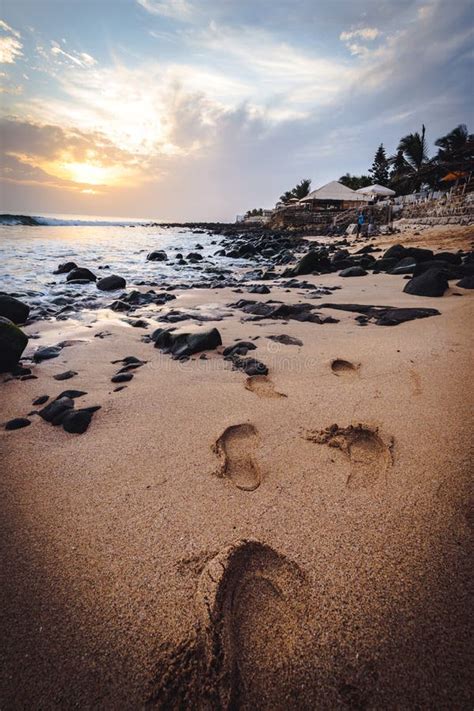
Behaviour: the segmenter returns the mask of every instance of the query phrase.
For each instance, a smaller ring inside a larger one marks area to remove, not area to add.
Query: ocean
[[[247,260],[216,257],[215,253],[219,248],[219,236],[183,227],[162,227],[145,220],[68,215],[41,215],[31,217],[40,224],[17,224],[21,221],[10,216],[2,216],[0,223],[0,290],[27,300],[32,309],[40,315],[47,306],[51,316],[61,311],[51,303],[62,296],[75,295],[75,310],[104,307],[117,298],[117,292],[100,292],[94,283],[77,285],[66,283],[66,274],[54,275],[59,263],[74,261],[78,266],[88,268],[99,278],[112,274],[118,274],[126,279],[128,287],[145,283],[151,287],[168,288],[178,284],[189,287],[205,280],[210,281],[214,270],[232,269],[234,277],[238,277],[239,268],[250,266]],[[176,255],[181,254],[185,257],[190,251],[196,251],[197,246],[203,258],[202,263],[178,264]],[[169,260],[160,262],[146,261],[147,254],[156,249],[165,250]]]

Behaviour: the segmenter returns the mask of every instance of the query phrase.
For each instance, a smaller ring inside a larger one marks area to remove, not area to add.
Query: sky
[[[138,217],[169,221],[232,220],[252,207],[272,208],[280,195],[303,178],[311,178],[314,189],[347,173],[367,173],[379,143],[383,142],[389,156],[395,152],[400,137],[426,127],[432,153],[434,141],[462,122],[473,131],[473,65],[474,4],[469,0],[4,0],[0,3],[0,212],[29,214],[60,213]]]

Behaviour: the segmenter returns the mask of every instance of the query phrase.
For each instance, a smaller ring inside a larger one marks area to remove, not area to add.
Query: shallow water
[[[56,297],[77,295],[76,308],[95,308],[110,304],[122,291],[106,292],[99,291],[95,284],[67,284],[65,274],[57,275],[52,274],[61,262],[72,261],[91,270],[99,279],[113,273],[125,277],[128,288],[139,282],[153,282],[159,287],[178,283],[191,286],[199,282],[212,280],[213,275],[205,271],[207,267],[233,268],[251,265],[245,260],[233,260],[212,256],[219,248],[219,236],[197,233],[181,228],[167,228],[138,225],[115,225],[111,226],[91,225],[61,225],[49,226],[0,225],[0,290],[21,297],[28,297],[28,302],[31,306],[49,304]],[[197,243],[204,247],[199,252],[204,257],[203,264],[176,265],[176,253],[185,255],[194,250]],[[163,262],[146,261],[146,255],[155,248],[167,251],[168,261]]]

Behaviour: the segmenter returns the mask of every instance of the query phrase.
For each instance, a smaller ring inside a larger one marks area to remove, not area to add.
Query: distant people
[[[356,231],[357,236],[357,238],[360,234],[365,220],[363,212],[361,212],[358,217],[357,222],[357,233]]]

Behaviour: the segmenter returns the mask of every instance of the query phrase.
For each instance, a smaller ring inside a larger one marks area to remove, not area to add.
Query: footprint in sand
[[[298,566],[266,545],[254,540],[241,540],[224,549],[208,562],[200,576],[196,594],[197,622],[189,638],[161,657],[158,664],[157,687],[148,701],[150,705],[165,708],[265,709],[269,711],[303,708],[306,693],[302,660],[309,643],[308,588],[306,578]]]
[[[331,363],[331,369],[333,373],[337,376],[341,376],[347,379],[353,379],[359,375],[359,365],[343,359],[334,359]]]
[[[299,567],[269,547],[255,540],[242,540],[226,548],[208,563],[200,578],[197,594],[197,602],[201,612],[201,628],[207,662],[217,681],[217,692],[220,708],[276,709],[285,708],[285,700],[293,697],[295,709],[299,706],[294,696],[302,686],[298,681],[297,661],[302,657],[300,653],[305,643],[307,583]]]
[[[261,475],[253,454],[256,447],[257,431],[251,423],[245,423],[228,427],[219,438],[212,449],[224,460],[218,474],[219,476],[228,478],[240,489],[247,491],[254,491],[261,484]]]
[[[392,449],[394,443],[393,438],[382,435],[378,429],[365,425],[360,424],[356,426],[352,425],[342,429],[335,424],[321,431],[307,433],[306,439],[319,444],[326,444],[331,447],[338,448],[348,456],[351,463],[351,471],[346,484],[349,488],[358,489],[374,485],[387,471],[393,464]]]
[[[267,376],[261,375],[255,375],[247,378],[245,386],[246,389],[254,393],[259,397],[264,398],[287,398],[286,394],[276,391],[273,383]]]

